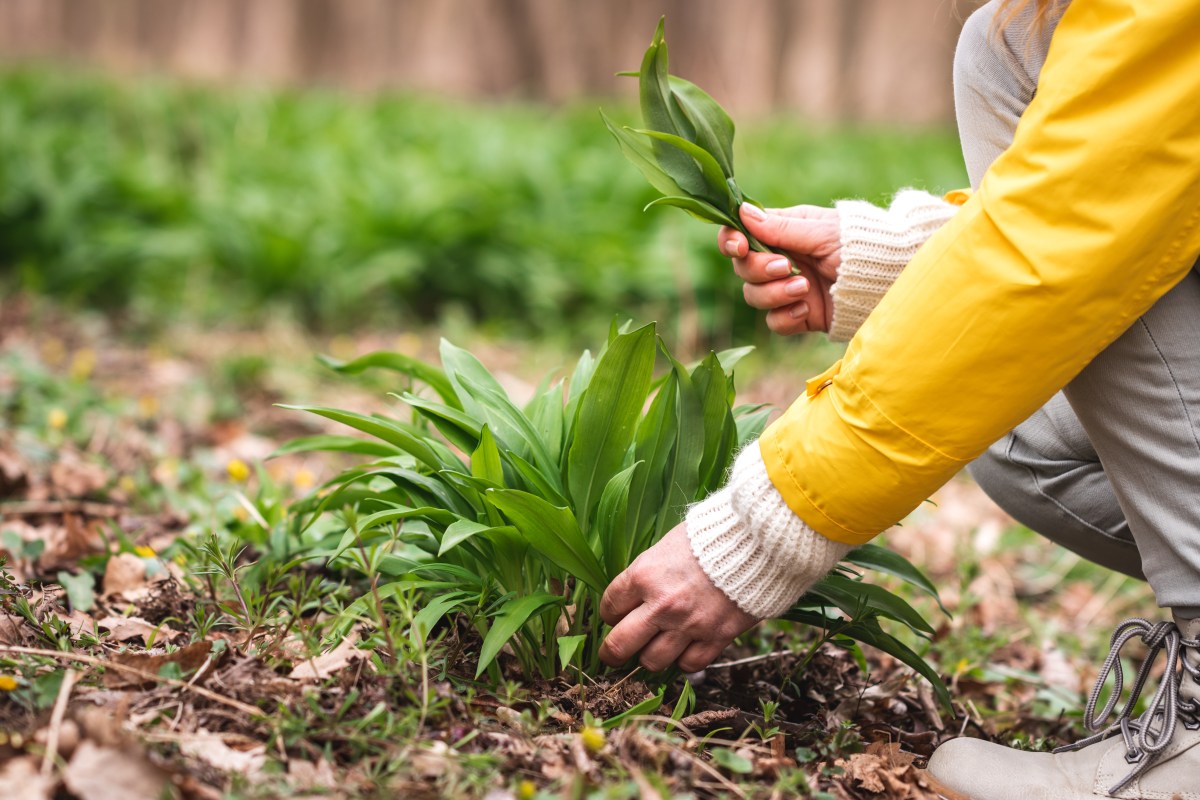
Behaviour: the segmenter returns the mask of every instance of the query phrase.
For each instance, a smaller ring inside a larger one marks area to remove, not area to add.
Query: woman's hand
[[[680,524],[635,560],[632,565],[614,579],[601,599],[600,612],[605,622],[615,626],[605,639],[600,651],[601,660],[612,666],[618,666],[640,652],[640,665],[651,671],[661,671],[676,663],[684,672],[697,672],[709,665],[735,637],[753,626],[759,620],[742,610],[712,583],[693,554],[684,523]]]
[[[760,209],[746,202],[740,209],[741,220],[749,232],[762,243],[783,251],[786,257],[771,253],[750,252],[747,238],[735,229],[722,227],[717,238],[721,251],[732,258],[735,273],[744,281],[744,297],[749,306],[766,311],[767,327],[782,336],[811,331],[829,331],[834,310],[829,290],[836,280],[841,261],[840,229],[836,209],[805,205],[782,209]],[[799,268],[800,276],[791,276],[791,264]]]

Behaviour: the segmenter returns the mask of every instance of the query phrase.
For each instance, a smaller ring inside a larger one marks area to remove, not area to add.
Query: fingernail
[[[808,289],[808,280],[802,277],[798,277],[788,282],[785,286],[785,291],[788,296],[797,296],[807,293]]]
[[[740,246],[738,240],[730,239],[726,244],[725,248],[726,250],[726,254],[730,257],[738,257]]]
[[[790,316],[794,319],[805,317],[808,315],[809,307],[805,301],[792,305],[789,311]]]
[[[743,215],[756,220],[763,220],[766,216],[762,209],[750,203],[743,203],[740,207]]]
[[[766,264],[765,269],[767,276],[772,277],[781,277],[791,274],[791,265],[788,259],[781,257],[770,261]]]

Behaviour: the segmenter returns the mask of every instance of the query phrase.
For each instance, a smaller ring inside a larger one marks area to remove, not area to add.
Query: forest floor
[[[503,686],[477,682],[470,667],[474,632],[449,624],[426,644],[411,634],[413,607],[389,623],[385,658],[356,648],[362,630],[331,642],[318,599],[307,595],[322,567],[311,561],[268,564],[249,533],[247,548],[213,553],[204,543],[274,527],[292,503],[345,465],[328,455],[268,457],[283,441],[325,430],[310,418],[274,406],[281,402],[326,402],[370,412],[384,407],[386,386],[329,374],[311,359],[316,350],[343,356],[389,348],[432,359],[437,333],[314,340],[285,325],[256,332],[197,330],[139,343],[96,320],[74,318],[35,304],[8,302],[0,315],[0,553],[7,556],[0,583],[0,795],[11,800],[260,797],[605,797],[934,797],[919,769],[938,743],[963,734],[1039,751],[1080,735],[1080,708],[1107,647],[1108,629],[1126,616],[1157,616],[1151,593],[1138,582],[1107,573],[1041,540],[1006,517],[963,475],[882,539],[932,577],[949,615],[923,597],[909,599],[937,628],[922,652],[946,680],[954,705],[940,707],[930,686],[897,661],[864,647],[862,656],[827,644],[813,650],[813,632],[789,623],[765,623],[732,646],[683,700],[684,677],[668,678],[667,706],[607,729],[599,723],[639,704],[662,679],[644,673],[563,675],[550,682],[525,682],[511,668]],[[517,393],[569,359],[561,349],[498,341],[464,342]],[[738,399],[783,405],[802,389],[804,375],[767,377],[751,357]],[[276,568],[270,593],[239,592],[239,575]]]

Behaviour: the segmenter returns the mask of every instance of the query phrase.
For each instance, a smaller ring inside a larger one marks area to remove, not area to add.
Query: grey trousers
[[[1200,275],[1195,268],[1039,411],[994,445],[970,467],[972,475],[988,495],[1019,522],[1096,563],[1149,581],[1159,604],[1187,618],[1200,617]],[[1033,97],[1055,24],[1067,4],[1063,3],[1041,32],[1032,32],[1028,12],[1001,32],[992,23],[1000,4],[993,0],[974,13],[965,24],[954,59],[955,104],[963,150],[972,184],[977,187],[988,166],[1012,141],[1020,116]],[[1138,264],[1129,264],[1130,275],[1135,277]]]

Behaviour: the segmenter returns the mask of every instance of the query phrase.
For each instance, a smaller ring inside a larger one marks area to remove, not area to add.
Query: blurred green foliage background
[[[322,90],[261,90],[200,87],[166,79],[117,80],[62,69],[22,68],[0,74],[0,288],[48,295],[68,304],[114,312],[133,327],[155,328],[176,321],[255,325],[267,315],[287,315],[312,330],[347,330],[369,325],[411,328],[451,316],[503,332],[587,341],[616,314],[654,321],[699,344],[720,345],[764,338],[758,314],[742,304],[740,285],[715,247],[716,230],[670,209],[641,210],[655,193],[622,157],[591,102],[562,107],[465,103],[402,95],[363,97]],[[737,142],[737,171],[745,189],[769,204],[827,203],[844,196],[883,202],[899,187],[913,185],[940,191],[965,184],[955,136],[948,130],[817,128],[797,118],[775,118],[741,126]],[[605,107],[620,122],[634,121],[634,110]]]

